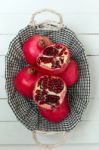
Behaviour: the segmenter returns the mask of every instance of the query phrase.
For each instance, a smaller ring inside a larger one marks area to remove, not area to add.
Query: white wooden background
[[[45,8],[49,8],[54,9],[62,14],[64,19],[64,23],[70,28],[75,31],[79,38],[82,42],[85,47],[90,69],[91,77],[91,91],[90,102],[87,109],[84,114],[82,120],[74,130],[69,135],[66,140],[66,144],[62,147],[57,149],[66,149],[66,148],[71,150],[86,149],[90,148],[90,150],[94,149],[99,150],[99,0],[0,0],[0,150],[17,149],[21,150],[24,149],[32,149],[36,150],[38,148],[32,139],[31,132],[27,130],[24,126],[19,123],[10,108],[7,102],[7,96],[5,90],[5,80],[4,76],[5,68],[5,55],[8,49],[8,45],[11,40],[17,33],[20,29],[24,27],[29,23],[32,13],[40,9]],[[38,138],[42,138],[42,136]]]

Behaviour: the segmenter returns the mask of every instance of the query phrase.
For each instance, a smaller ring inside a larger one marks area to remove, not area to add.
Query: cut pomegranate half
[[[41,115],[49,121],[53,122],[56,123],[54,122],[59,122],[66,118],[68,116],[69,112],[69,106],[67,97],[65,97],[61,105],[58,106],[54,109],[43,109],[40,107],[39,106],[39,111]]]
[[[56,44],[46,47],[41,53],[37,59],[37,64],[39,67],[42,72],[43,70],[43,73],[52,74],[59,74],[63,72],[64,72],[68,65],[70,60],[70,49],[65,45],[60,43],[56,43]]]
[[[51,76],[45,75],[41,77],[40,78],[36,83],[35,86],[33,93],[33,98],[35,102],[38,106],[41,113],[41,115],[42,115],[48,120],[54,122],[58,122],[62,120],[63,120],[63,119],[67,114],[65,109],[68,109],[65,107],[66,103],[65,97],[67,90],[67,88],[64,81],[59,77],[55,76]],[[54,117],[53,115],[52,117],[52,112],[54,115]],[[56,115],[58,116],[55,117],[55,114]]]

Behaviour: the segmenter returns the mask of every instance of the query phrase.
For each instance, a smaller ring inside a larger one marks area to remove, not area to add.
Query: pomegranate
[[[28,66],[22,69],[22,70],[17,73],[15,80],[15,86],[18,92],[22,95],[29,98],[32,98],[32,92],[34,88],[34,85],[37,80],[41,75],[39,72],[38,74],[38,72],[35,68]]]
[[[79,77],[79,73],[78,66],[74,60],[72,59],[71,59],[69,64],[67,68],[63,74],[61,76],[65,82],[68,87],[72,86],[75,82],[76,83]]]
[[[39,111],[43,117],[47,119],[47,120],[55,123],[56,121],[56,123],[61,121],[67,117],[69,113],[69,106],[67,97],[65,97],[62,104],[53,109],[41,109],[39,106]]]
[[[37,60],[37,64],[39,67],[42,72],[43,70],[43,73],[48,74],[55,74],[53,75],[57,74],[55,75],[62,73],[67,67],[69,63],[70,57],[70,49],[65,45],[60,43],[56,43],[56,44],[46,47],[41,53],[38,57]]]
[[[23,46],[23,49],[24,55],[27,61],[30,65],[34,66],[34,65],[36,62],[36,58],[43,49],[48,46],[52,44],[52,41],[48,38],[44,36],[38,35],[34,35],[32,36],[26,41],[25,42]]]
[[[41,114],[42,115],[48,120],[54,122],[58,122],[63,120],[67,115],[67,109],[65,97],[67,90],[66,86],[64,82],[61,78],[56,76],[52,76],[44,75],[45,76],[41,76],[36,83],[34,89],[33,94],[33,98],[35,102],[38,106],[39,110],[40,110]]]

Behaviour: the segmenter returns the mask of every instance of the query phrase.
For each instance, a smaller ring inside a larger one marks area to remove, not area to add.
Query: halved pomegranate
[[[69,63],[70,57],[70,49],[65,45],[60,43],[56,43],[56,44],[46,47],[41,53],[37,59],[37,64],[39,67],[42,72],[43,70],[43,73],[48,74],[59,74],[63,72],[67,67]]]
[[[68,117],[69,111],[69,106],[67,97],[65,97],[61,105],[58,106],[53,109],[43,109],[40,107],[39,106],[39,111],[43,117],[47,119],[47,120],[55,123],[56,121],[56,123],[61,121],[67,117]]]
[[[41,113],[41,115],[42,115],[48,120],[53,122],[57,122],[61,121],[65,118],[67,114],[67,110],[66,110],[67,108],[65,107],[66,103],[65,104],[66,99],[65,101],[65,97],[67,90],[67,88],[64,82],[61,78],[56,76],[52,76],[44,75],[45,76],[41,76],[36,83],[34,89],[33,93],[33,97],[35,102],[38,106]]]
[[[52,44],[52,41],[47,37],[39,35],[35,35],[31,36],[27,41],[26,40],[23,46],[23,49],[24,55],[27,61],[30,65],[34,66],[36,62],[36,58],[43,49],[48,46]]]
[[[79,71],[77,63],[72,59],[71,59],[69,64],[67,68],[63,74],[61,76],[65,82],[68,87],[72,86],[75,82],[76,83],[79,77]]]

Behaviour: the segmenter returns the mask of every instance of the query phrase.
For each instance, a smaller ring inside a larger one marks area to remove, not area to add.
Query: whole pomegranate
[[[68,65],[70,60],[70,49],[65,45],[60,43],[56,43],[56,44],[46,47],[41,53],[38,57],[37,60],[37,64],[42,72],[46,74],[52,74],[56,75],[61,73],[64,72]]]
[[[32,36],[27,40],[25,42],[23,46],[23,49],[24,55],[27,61],[30,65],[34,66],[36,62],[36,58],[43,49],[48,46],[52,44],[52,41],[48,38],[44,36],[38,35],[34,35]]]
[[[33,88],[34,90],[34,85],[37,80],[41,75],[39,72],[38,74],[38,72],[35,68],[28,66],[24,68],[17,73],[15,80],[15,86],[18,92],[22,95],[26,97],[30,98],[34,97],[32,95]]]
[[[33,94],[33,98],[35,102],[38,106],[39,110],[40,111],[42,116],[44,117],[49,121],[55,122],[59,122],[63,120],[67,115],[68,114],[67,107],[69,106],[66,106],[66,101],[65,97],[67,90],[66,86],[64,82],[61,78],[56,76],[52,76],[44,75],[45,76],[41,76],[37,81],[34,88]]]
[[[77,63],[72,59],[71,59],[69,64],[67,68],[63,74],[61,76],[65,82],[68,87],[72,86],[75,82],[76,83],[79,77],[79,71]]]

